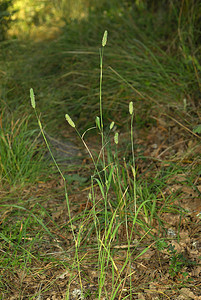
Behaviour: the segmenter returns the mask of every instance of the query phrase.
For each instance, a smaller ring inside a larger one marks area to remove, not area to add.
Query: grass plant
[[[102,41],[102,46],[100,52],[100,85],[99,98],[100,114],[96,118],[96,124],[101,136],[101,149],[99,155],[95,158],[84,139],[86,132],[82,135],[78,131],[76,125],[68,113],[64,116],[69,124],[75,130],[89,154],[94,166],[94,172],[91,178],[91,185],[89,194],[89,198],[92,202],[92,209],[89,215],[84,214],[81,222],[79,231],[75,234],[68,194],[68,189],[66,180],[53,155],[47,140],[40,120],[36,110],[36,104],[33,89],[30,89],[31,105],[35,111],[39,126],[43,137],[54,162],[61,176],[64,183],[65,195],[68,211],[68,215],[74,242],[75,254],[73,262],[72,271],[77,268],[80,290],[83,295],[83,287],[80,263],[82,259],[79,254],[83,238],[83,232],[82,230],[87,219],[92,219],[96,235],[97,256],[97,267],[99,271],[97,297],[102,300],[103,295],[110,299],[115,299],[116,295],[121,295],[126,282],[133,274],[131,267],[132,263],[149,249],[151,245],[147,246],[132,257],[137,247],[152,230],[152,223],[154,219],[158,217],[156,209],[159,200],[154,193],[150,194],[150,188],[140,185],[137,180],[134,147],[134,136],[133,132],[134,112],[133,102],[129,103],[128,111],[131,117],[130,135],[131,141],[132,162],[129,166],[124,162],[124,166],[122,166],[118,157],[118,132],[114,132],[114,143],[115,151],[113,155],[107,146],[109,142],[109,135],[105,134],[104,127],[102,94],[103,72],[103,50],[107,42],[107,31],[105,31]],[[116,264],[112,249],[118,240],[118,231],[122,225],[125,232],[127,252],[123,266],[119,269]],[[104,288],[108,271],[111,267],[112,271],[112,285],[110,293]],[[142,232],[140,239],[135,246],[133,243],[137,225],[141,226]],[[74,274],[69,280],[69,285],[66,298],[69,299],[70,287],[71,282],[74,278]],[[130,279],[130,285],[129,296],[132,300],[133,290],[132,283]],[[115,124],[112,120],[110,127],[110,132]],[[126,272],[126,277],[121,276]],[[115,200],[111,199],[115,196]],[[91,231],[90,235],[94,234]]]
[[[29,117],[25,116],[21,118],[16,118],[9,113],[8,109],[5,107],[2,111],[1,116],[0,129],[0,146],[1,150],[0,163],[1,168],[0,175],[2,185],[6,183],[10,186],[14,186],[18,184],[23,184],[27,182],[32,182],[38,177],[41,172],[42,160],[42,154],[41,149],[38,149],[38,153],[36,153],[37,141],[37,137],[34,137],[37,131],[28,129]],[[33,161],[33,156],[34,158],[34,164]]]

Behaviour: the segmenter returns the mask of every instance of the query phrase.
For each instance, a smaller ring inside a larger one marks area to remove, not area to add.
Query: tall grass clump
[[[44,132],[42,124],[40,120],[36,109],[36,105],[34,92],[32,88],[30,90],[31,105],[35,112],[36,116],[41,133],[44,139],[45,143],[52,158],[55,165],[56,166],[59,173],[60,174],[64,184],[64,187],[66,202],[68,210],[69,221],[71,226],[71,231],[73,235],[73,238],[75,246],[75,258],[73,263],[72,270],[75,266],[75,263],[78,268],[79,275],[80,273],[78,252],[78,251],[80,243],[80,235],[76,236],[73,225],[72,220],[68,194],[67,183],[65,177],[55,159],[52,152]],[[73,121],[71,120],[70,116],[66,115],[66,118],[71,126],[74,127],[75,127],[75,125]],[[82,290],[82,282],[80,277],[80,284]],[[68,281],[71,282],[72,278]]]
[[[65,118],[68,123],[76,132],[82,142],[88,153],[93,165],[93,172],[91,176],[91,182],[88,195],[88,199],[92,204],[89,212],[84,211],[78,231],[75,231],[73,226],[74,218],[71,211],[71,207],[68,194],[68,183],[53,155],[50,148],[37,112],[34,91],[30,89],[31,104],[35,112],[41,132],[54,162],[63,180],[69,220],[74,241],[74,256],[72,270],[77,267],[80,288],[83,293],[83,283],[81,262],[83,258],[81,252],[83,246],[86,253],[89,243],[93,247],[96,259],[98,278],[97,296],[99,300],[104,296],[108,299],[114,299],[118,295],[120,299],[124,294],[124,287],[127,286],[127,293],[131,299],[135,289],[132,285],[132,277],[134,273],[132,269],[134,260],[136,260],[149,249],[150,245],[146,245],[143,249],[137,250],[138,246],[147,235],[151,234],[153,221],[157,214],[157,203],[159,200],[155,194],[149,192],[148,185],[144,186],[138,182],[135,153],[134,152],[134,109],[133,102],[128,103],[127,109],[127,113],[130,118],[130,145],[132,156],[130,163],[123,160],[119,154],[119,146],[120,138],[119,133],[115,128],[115,121],[110,122],[109,128],[105,128],[104,117],[104,103],[102,95],[103,85],[103,59],[104,49],[107,43],[107,31],[105,31],[102,40],[102,44],[100,50],[100,71],[99,94],[99,115],[95,119],[95,126],[87,130],[81,135],[78,130],[76,124],[72,119],[69,112],[65,114]],[[88,146],[86,140],[86,135],[88,131],[96,128],[100,137],[101,150],[98,154],[94,153]],[[123,263],[120,268],[116,263],[115,252],[122,248],[126,250],[126,255]],[[106,288],[106,283],[108,280],[108,272],[112,273],[111,288],[109,292]],[[74,278],[72,274],[67,292],[67,299],[69,299],[70,288],[71,282]],[[83,231],[87,222],[89,227]]]
[[[42,153],[41,149],[37,148],[38,141],[36,136],[35,138],[36,131],[28,128],[29,117],[25,115],[22,118],[18,117],[14,114],[9,113],[5,107],[1,112],[0,125],[0,147],[1,151],[0,160],[0,178],[2,183],[9,184],[9,186],[14,186],[18,184],[22,184],[34,181],[40,175],[43,163],[42,160]]]

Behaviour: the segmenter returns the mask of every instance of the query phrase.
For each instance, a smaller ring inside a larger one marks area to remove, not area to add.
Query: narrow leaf
[[[201,132],[201,124],[200,124],[196,126],[193,130],[194,133],[196,133],[200,134]]]

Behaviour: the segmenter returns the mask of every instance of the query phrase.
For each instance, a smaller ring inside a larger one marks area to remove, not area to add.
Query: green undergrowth
[[[0,147],[1,151],[0,162],[0,178],[2,186],[6,185],[12,187],[19,185],[23,185],[27,183],[33,182],[39,177],[44,166],[43,159],[42,161],[43,153],[42,148],[37,147],[38,143],[39,131],[35,130],[29,128],[28,123],[30,118],[25,115],[12,114],[2,101],[2,109],[0,127]]]
[[[7,102],[12,110],[22,105],[24,109],[28,111],[26,94],[30,86],[34,86],[35,92],[39,100],[39,105],[50,131],[58,126],[63,127],[64,125],[62,116],[65,112],[67,106],[76,120],[85,130],[91,123],[92,115],[88,117],[92,107],[96,115],[99,109],[97,100],[99,92],[97,82],[99,70],[97,40],[100,36],[103,28],[108,28],[110,32],[110,39],[107,50],[104,75],[105,81],[104,87],[102,92],[104,96],[105,119],[109,124],[111,119],[115,120],[121,126],[127,119],[127,106],[130,101],[134,101],[138,117],[145,119],[149,118],[148,114],[157,111],[170,111],[176,115],[185,108],[192,117],[197,106],[200,93],[200,80],[199,47],[196,42],[198,33],[193,22],[193,16],[189,14],[191,27],[187,28],[183,21],[179,23],[179,9],[175,7],[172,13],[177,21],[167,18],[171,29],[168,36],[168,30],[162,20],[161,28],[164,32],[156,31],[156,21],[150,12],[142,25],[143,10],[124,9],[123,5],[118,15],[119,6],[117,4],[117,10],[113,9],[114,5],[109,5],[110,13],[101,13],[102,7],[98,9],[96,15],[91,12],[87,20],[83,20],[66,23],[57,39],[53,41],[34,42],[30,40],[28,42],[13,40],[1,43],[1,98]],[[196,5],[191,8],[196,12]],[[188,40],[186,36],[191,29]],[[136,12],[140,15],[136,18]]]

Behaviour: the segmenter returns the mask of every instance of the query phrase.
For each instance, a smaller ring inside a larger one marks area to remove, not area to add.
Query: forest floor
[[[126,295],[133,295],[127,299],[201,299],[201,284],[200,280],[201,268],[200,260],[201,256],[201,205],[200,201],[201,185],[200,176],[197,171],[201,160],[193,160],[200,152],[200,145],[195,137],[175,122],[160,118],[155,126],[147,130],[141,129],[135,133],[136,152],[138,173],[144,178],[155,177],[159,169],[163,169],[163,172],[170,172],[171,164],[177,165],[177,169],[172,176],[164,177],[164,186],[163,191],[157,190],[157,185],[155,192],[159,194],[158,199],[162,197],[164,202],[168,199],[171,209],[165,212],[159,200],[158,216],[160,216],[160,223],[154,218],[147,234],[140,227],[130,247],[130,257],[129,262],[124,271],[120,272],[126,259],[128,247],[125,223],[118,228],[118,242],[114,240],[110,249],[112,254],[115,271],[110,264],[106,269],[104,288],[109,298],[114,292],[114,282],[120,286],[117,294],[113,299],[126,299]],[[69,291],[69,299],[97,299],[100,271],[97,264],[98,255],[99,251],[94,233],[86,241],[83,233],[79,253],[80,261],[79,268],[73,267],[75,250],[72,232],[68,229],[69,221],[64,191],[63,181],[57,174],[50,177],[46,182],[40,181],[23,189],[13,191],[12,198],[5,190],[1,192],[1,204],[10,205],[1,216],[1,223],[17,223],[16,229],[16,237],[9,242],[10,259],[19,253],[25,251],[23,258],[27,262],[21,267],[20,261],[12,268],[1,269],[1,277],[5,288],[1,299],[65,299],[68,286]],[[91,164],[87,156],[76,170],[70,173],[72,192],[69,197],[70,206],[75,232],[79,232],[82,221],[83,212],[92,210],[92,204],[88,199],[88,192],[90,188],[86,185],[80,190],[76,182],[88,177]],[[26,224],[22,214],[15,215],[18,209],[12,201],[16,198],[22,198],[25,215],[29,212],[26,223],[29,223],[31,216],[43,214],[44,225],[31,221],[31,228]],[[91,136],[87,142],[90,149],[98,150],[97,138]],[[121,145],[123,149],[129,139],[128,133],[121,133]],[[24,232],[23,226],[27,235],[21,237],[22,249],[17,249],[16,244],[20,234]],[[148,247],[148,249],[138,257],[139,253]],[[89,226],[90,220],[86,220],[85,226]],[[83,171],[83,165],[88,166],[83,173]],[[172,158],[174,153],[178,153],[176,157]],[[5,251],[2,244],[1,253]],[[148,222],[144,216],[143,222]],[[63,136],[68,135],[64,130]],[[96,197],[101,199],[101,194]],[[103,295],[100,299],[105,299]],[[189,175],[194,174],[193,178]]]

